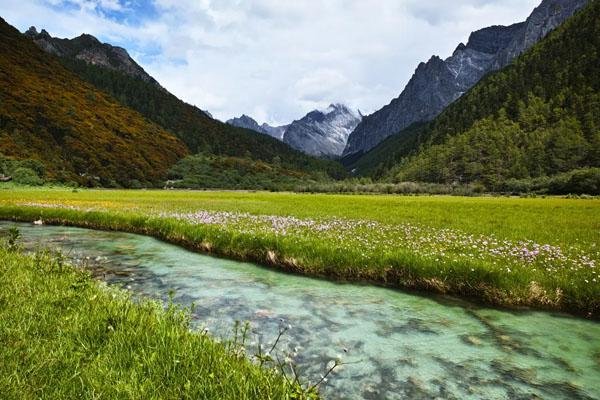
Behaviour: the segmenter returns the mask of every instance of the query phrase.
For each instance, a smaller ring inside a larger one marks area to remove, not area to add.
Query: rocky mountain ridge
[[[159,83],[131,58],[127,51],[123,48],[100,42],[96,37],[88,34],[83,34],[72,39],[64,39],[53,37],[43,28],[39,33],[33,25],[24,34],[46,52],[61,57],[73,58],[84,61],[90,64],[104,67],[124,73],[131,76],[156,85],[160,87]]]
[[[331,104],[328,108],[322,111],[318,110],[311,111],[304,117],[291,123],[286,130],[283,137],[283,141],[296,149],[308,154],[320,157],[337,157],[341,155],[346,145],[348,137],[354,128],[358,125],[362,118],[360,112],[354,111],[342,104]]]
[[[588,0],[543,0],[526,21],[508,26],[494,26],[482,29],[472,33],[466,45],[461,43],[450,57],[444,60],[434,55],[428,62],[419,64],[414,74],[400,95],[378,111],[364,118],[349,136],[348,141],[342,156],[350,156],[366,152],[389,136],[397,133],[415,123],[432,120],[448,106],[473,86],[484,76],[507,65],[516,57],[524,52],[586,4]]]
[[[351,110],[346,105],[339,104],[331,104],[326,110],[313,110],[302,118],[287,125],[277,126],[271,126],[266,123],[259,125],[257,121],[245,114],[238,117],[227,120],[226,123],[234,126],[253,130],[260,133],[269,135],[282,141],[295,149],[314,156],[331,158],[340,157],[346,144],[348,136],[362,118],[360,112]]]
[[[284,132],[288,125],[278,126],[272,126],[266,123],[259,125],[258,122],[251,117],[243,113],[240,117],[236,117],[228,120],[225,122],[230,125],[242,128],[253,130],[260,133],[268,135],[275,138],[279,140],[283,139]]]

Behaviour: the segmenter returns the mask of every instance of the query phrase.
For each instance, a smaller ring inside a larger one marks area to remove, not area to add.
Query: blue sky
[[[209,111],[216,117],[223,120],[245,113],[254,117],[260,122],[287,123],[316,108],[323,108],[334,102],[344,103],[367,114],[384,106],[399,94],[419,63],[434,54],[446,59],[460,42],[466,42],[471,31],[495,24],[508,24],[524,20],[540,0],[217,0],[0,0],[0,16],[22,31],[33,25],[59,37],[73,37],[83,33],[93,34],[103,41],[126,48],[137,61],[166,88],[184,100]]]

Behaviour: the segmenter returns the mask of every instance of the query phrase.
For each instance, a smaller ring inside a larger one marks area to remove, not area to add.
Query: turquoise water
[[[326,370],[328,362],[339,356],[346,363],[332,374],[323,392],[326,398],[404,399],[533,399],[600,399],[600,324],[563,315],[538,312],[512,312],[483,308],[451,298],[419,296],[381,288],[348,284],[339,284],[281,273],[251,264],[226,260],[190,252],[145,236],[71,228],[0,222],[0,231],[14,225],[19,227],[27,247],[57,247],[74,260],[84,260],[95,276],[144,296],[165,299],[173,292],[175,301],[183,305],[195,304],[194,321],[199,330],[207,327],[214,336],[228,336],[236,320],[250,321],[253,331],[249,341],[270,342],[276,337],[282,319],[292,327],[281,339],[280,350],[298,351],[296,359],[303,377],[313,380]]]

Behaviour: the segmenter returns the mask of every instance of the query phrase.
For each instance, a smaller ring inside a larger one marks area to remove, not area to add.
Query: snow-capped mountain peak
[[[304,117],[291,123],[286,130],[283,137],[283,141],[296,149],[315,156],[334,157],[340,156],[344,149],[349,135],[358,124],[362,117],[358,111],[352,110],[344,104],[337,103],[333,103],[323,110],[315,110],[310,112]]]

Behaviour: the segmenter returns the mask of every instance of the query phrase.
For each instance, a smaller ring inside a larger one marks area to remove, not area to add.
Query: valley
[[[82,2],[33,0],[23,5],[0,3],[0,397],[14,399],[401,399],[560,398],[600,399],[600,138],[600,0],[541,0],[526,2],[381,2],[380,8],[366,2],[235,3],[139,1]]]

